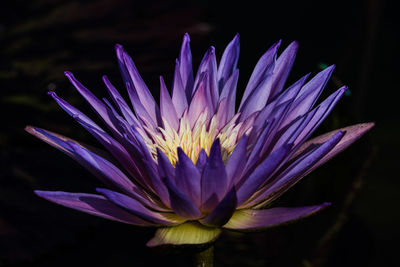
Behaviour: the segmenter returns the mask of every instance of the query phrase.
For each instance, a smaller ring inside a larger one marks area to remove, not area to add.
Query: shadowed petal
[[[221,201],[208,216],[203,219],[200,220],[201,223],[207,226],[210,226],[219,227],[227,223],[235,211],[237,204],[236,190],[235,190],[234,186],[226,195]]]
[[[207,154],[204,149],[202,149],[199,154],[196,164],[196,166],[199,170],[201,174],[202,173],[204,168],[207,161]]]
[[[227,100],[227,118],[228,122],[235,114],[236,96],[238,77],[239,79],[239,71],[237,68],[225,83],[223,88],[222,88],[220,96],[219,95],[220,100],[224,98],[228,99]]]
[[[189,34],[186,33],[184,36],[180,52],[179,59],[179,71],[182,82],[183,87],[189,100],[191,99],[194,81],[193,75],[192,60],[192,56],[190,46],[190,39]]]
[[[310,110],[317,100],[322,92],[331,76],[332,73],[336,65],[333,65],[320,72],[308,82],[303,86],[293,104],[288,116],[283,123],[283,125],[287,124],[287,123],[295,118],[304,114]]]
[[[229,182],[229,187],[231,187],[235,184],[237,183],[241,176],[246,163],[247,143],[248,139],[247,135],[244,135],[239,141],[234,149],[232,153],[229,157],[228,161],[226,165],[227,178]]]
[[[221,148],[220,143],[218,138],[213,144],[210,150],[210,154],[206,164],[203,171],[201,181],[201,196],[202,210],[209,211],[215,208],[215,207],[225,194],[227,189],[227,176],[224,164],[222,159],[221,152]]]
[[[143,206],[141,203],[132,198],[120,193],[106,189],[102,188],[97,188],[96,191],[100,193],[113,203],[127,211],[143,219],[144,220],[149,221],[153,223],[165,225],[173,225],[178,224],[183,222],[184,220],[172,214],[169,215],[169,217],[163,215],[166,213],[160,213],[152,211]]]
[[[179,124],[178,117],[173,103],[169,94],[162,76],[160,76],[160,107],[161,117],[166,120],[167,120],[168,123],[173,129],[178,130]]]
[[[322,203],[324,204],[313,206],[302,207],[288,208],[274,208],[262,210],[247,209],[241,210],[236,211],[233,215],[229,222],[222,227],[224,228],[234,230],[242,231],[261,230],[270,227],[276,226],[296,220],[304,218],[313,214],[325,208],[331,204],[329,203]]]
[[[235,70],[236,68],[239,56],[240,44],[240,37],[238,33],[237,33],[234,38],[228,45],[225,50],[221,58],[221,60],[218,69],[218,76],[217,74],[218,86],[219,90],[221,91],[224,86],[226,82]]]
[[[163,245],[188,245],[203,244],[215,241],[221,233],[222,231],[221,229],[212,227],[212,228],[203,225],[197,222],[188,222],[172,227],[158,228],[154,236],[147,244],[147,246],[152,247]]]
[[[326,162],[339,153],[345,149],[354,142],[356,141],[367,132],[376,124],[372,123],[362,123],[335,130],[330,132],[314,138],[304,143],[296,152],[291,158],[295,158],[307,151],[312,147],[318,144],[324,143],[328,140],[339,131],[343,131],[347,133],[344,136],[336,146],[327,154],[319,161],[313,166],[311,170],[313,170],[319,166]]]
[[[128,123],[132,126],[139,127],[140,125],[139,121],[137,119],[128,105],[116,89],[111,83],[108,78],[104,74],[103,79],[109,93],[115,104],[119,109]]]
[[[188,106],[188,99],[192,100],[192,88],[190,88],[190,96],[187,96],[187,92],[185,92],[185,88],[183,84],[180,70],[181,70],[179,61],[177,59],[175,68],[173,84],[172,89],[172,102],[175,108],[178,117],[181,117],[184,112]],[[193,72],[192,75],[193,76]],[[193,77],[192,78],[193,81]]]
[[[184,218],[190,219],[194,220],[200,218],[202,215],[201,211],[200,211],[191,199],[184,193],[172,182],[170,178],[166,177],[164,181],[168,189],[169,194],[170,198],[171,207],[176,214]]]
[[[276,56],[277,51],[282,41],[278,41],[278,42],[272,45],[259,60],[256,65],[250,78],[245,90],[239,107],[239,111],[241,111],[243,105],[251,94],[259,85],[271,71],[271,68],[274,64]]]
[[[178,148],[178,161],[175,168],[176,172],[176,185],[186,194],[192,199],[197,206],[200,206],[201,202],[200,201],[201,179],[201,173],[198,168],[194,165],[192,161],[184,152],[179,146]],[[199,160],[196,162],[199,163]]]
[[[158,106],[146,85],[140,75],[131,57],[125,52],[123,55],[124,62],[126,66],[128,72],[131,78],[134,87],[132,88],[137,94],[142,104],[152,119],[155,124],[160,125],[160,120],[161,120]]]
[[[258,205],[254,207],[258,208],[266,205],[274,200],[280,196],[290,188],[302,178],[310,172],[314,164],[315,164],[335,147],[343,137],[345,133],[341,131],[339,131],[332,136],[329,140],[315,148],[287,166],[283,172],[279,174],[277,178],[267,186],[259,192],[256,198],[244,206],[248,207],[253,206],[257,203],[262,202]]]
[[[156,226],[156,224],[143,220],[140,218],[125,211],[109,201],[107,199],[100,195],[81,193],[72,193],[56,191],[42,191],[36,190],[35,194],[45,199],[60,205],[67,207],[90,214],[108,219],[125,223],[130,224],[141,226]]]
[[[246,180],[243,184],[237,191],[238,205],[240,205],[249,199],[252,194],[262,185],[267,182],[271,177],[271,176],[277,169],[292,147],[292,144],[286,144],[274,152],[265,159],[263,160]]]
[[[274,71],[273,84],[272,82],[271,88],[270,99],[272,99],[281,92],[284,86],[286,81],[294,62],[298,48],[298,42],[294,41],[287,47],[277,59],[275,64]]]
[[[84,86],[78,81],[75,78],[71,72],[66,71],[65,74],[70,81],[78,91],[85,99],[98,114],[99,116],[105,123],[114,134],[120,135],[120,134],[113,122],[113,121],[109,116],[110,114],[107,106],[105,105],[95,96]],[[55,95],[55,93],[52,93],[53,98]]]

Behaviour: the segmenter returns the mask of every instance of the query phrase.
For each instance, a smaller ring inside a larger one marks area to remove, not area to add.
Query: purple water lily
[[[27,126],[27,131],[65,153],[80,163],[101,180],[107,188],[96,188],[97,193],[74,193],[55,191],[34,191],[41,197],[61,205],[94,215],[121,222],[141,226],[158,227],[155,236],[148,242],[148,246],[168,244],[201,244],[215,240],[223,229],[243,231],[262,229],[306,217],[326,207],[329,203],[312,206],[291,208],[285,207],[264,208],[284,193],[307,174],[347,147],[372,127],[372,123],[360,124],[340,129],[312,139],[308,139],[344,94],[346,87],[340,88],[315,107],[316,102],[333,72],[334,66],[330,66],[311,78],[306,75],[283,91],[285,83],[293,64],[298,47],[297,41],[292,43],[278,56],[279,41],[267,50],[257,63],[246,87],[239,106],[235,107],[238,76],[239,34],[228,44],[218,65],[213,46],[206,52],[196,74],[193,70],[189,35],[186,34],[177,60],[170,94],[161,76],[160,81],[160,101],[158,105],[144,82],[131,58],[120,44],[116,46],[119,67],[133,108],[124,100],[105,75],[103,79],[113,103],[106,99],[100,100],[87,89],[69,72],[64,73],[99,116],[107,128],[106,130],[53,92],[49,93],[60,106],[99,141],[107,151],[94,149],[64,136],[38,128]]]

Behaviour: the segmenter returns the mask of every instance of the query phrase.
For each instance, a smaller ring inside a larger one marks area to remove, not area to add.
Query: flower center
[[[221,145],[222,160],[226,163],[230,154],[231,154],[236,145],[239,138],[240,128],[241,124],[236,124],[234,118],[224,126],[218,125],[218,122],[215,116],[210,120],[212,121],[207,120],[207,115],[204,111],[191,128],[189,121],[185,116],[181,118],[179,128],[177,131],[164,122],[164,127],[159,127],[160,132],[151,136],[152,140],[150,140],[146,143],[154,159],[157,160],[157,148],[166,155],[174,167],[178,159],[177,148],[180,147],[191,160],[196,164],[199,154],[203,148],[208,156],[213,143],[218,137]]]

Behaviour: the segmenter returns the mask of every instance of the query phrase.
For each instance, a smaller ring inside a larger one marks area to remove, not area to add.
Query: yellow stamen
[[[199,117],[192,128],[185,114],[180,120],[179,130],[177,131],[170,126],[167,121],[164,121],[164,127],[159,127],[159,132],[151,136],[152,140],[146,138],[146,143],[154,159],[157,160],[157,148],[166,155],[174,167],[178,161],[177,148],[180,146],[187,156],[196,164],[200,151],[204,149],[208,156],[211,147],[214,141],[219,138],[221,146],[222,159],[226,163],[230,154],[233,152],[239,138],[239,131],[241,124],[235,124],[235,117],[221,129],[218,128],[218,122],[215,116],[212,118],[208,127],[206,127],[208,121],[206,110]]]

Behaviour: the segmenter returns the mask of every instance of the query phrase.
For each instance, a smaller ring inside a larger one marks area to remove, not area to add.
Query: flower
[[[262,229],[306,217],[326,207],[329,203],[304,207],[287,208],[281,207],[265,208],[307,174],[347,147],[372,127],[373,123],[360,124],[333,131],[307,141],[346,91],[346,87],[340,88],[314,108],[316,102],[330,77],[335,66],[328,67],[309,80],[307,74],[284,91],[283,88],[294,61],[298,46],[297,42],[293,42],[277,57],[280,41],[274,44],[258,61],[245,89],[239,107],[235,107],[238,76],[239,35],[235,36],[225,50],[218,65],[213,46],[206,52],[195,76],[193,71],[189,35],[186,34],[176,63],[171,96],[161,76],[160,81],[160,102],[158,106],[131,59],[120,44],[115,46],[120,69],[133,109],[133,111],[105,75],[103,79],[113,104],[106,99],[100,100],[87,89],[69,72],[64,73],[103,121],[107,131],[53,92],[48,92],[62,108],[87,130],[106,148],[107,152],[92,148],[64,136],[28,125],[27,131],[65,153],[80,163],[101,180],[108,188],[96,188],[97,194],[50,191],[34,191],[37,195],[52,202],[94,215],[121,222],[141,226],[158,227],[155,236],[148,242],[148,246],[171,244],[201,244],[214,241],[223,229],[243,231]]]

